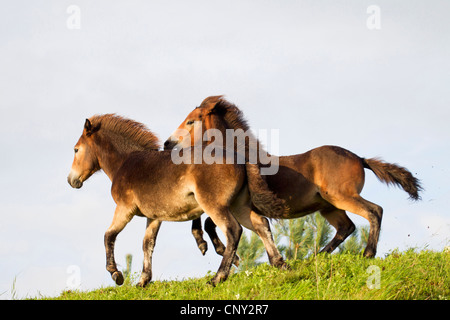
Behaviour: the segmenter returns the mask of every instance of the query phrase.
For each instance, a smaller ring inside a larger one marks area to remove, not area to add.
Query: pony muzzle
[[[168,139],[164,142],[164,150],[172,150],[178,143],[178,142],[173,140],[170,138]]]
[[[178,137],[180,138],[176,139],[171,136],[171,137],[164,142],[164,150],[172,150],[175,148],[182,148],[184,147],[182,143],[183,141],[183,137]]]
[[[171,150],[175,148],[183,148],[190,147],[191,145],[191,136],[189,131],[185,129],[176,129],[174,133],[164,142],[164,150]]]
[[[71,171],[67,179],[69,184],[71,185],[71,187],[78,189],[82,187],[83,183],[81,180],[80,176],[73,174]]]

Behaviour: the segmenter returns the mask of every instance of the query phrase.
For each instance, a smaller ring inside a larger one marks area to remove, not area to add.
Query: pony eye
[[[185,124],[190,125],[194,124],[194,121],[192,120],[188,120],[190,121],[186,121],[188,122]]]
[[[77,153],[79,149],[77,147],[76,149],[75,147],[74,152]]]

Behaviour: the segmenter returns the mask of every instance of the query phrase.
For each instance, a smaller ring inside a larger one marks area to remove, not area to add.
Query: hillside
[[[317,255],[304,260],[290,261],[291,270],[282,271],[265,264],[234,274],[225,282],[214,288],[206,283],[212,276],[212,273],[201,278],[178,281],[154,281],[145,289],[135,287],[138,275],[128,279],[122,287],[107,287],[87,292],[64,291],[60,296],[47,299],[78,300],[114,300],[121,299],[182,300],[221,299],[232,300],[280,300],[303,299],[360,299],[393,300],[398,299],[445,300],[450,298],[450,252],[419,251],[410,250],[405,252],[394,252],[384,258],[366,259],[360,256],[351,254]]]

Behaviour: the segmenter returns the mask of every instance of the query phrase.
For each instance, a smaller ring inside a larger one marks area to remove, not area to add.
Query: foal
[[[151,260],[156,238],[162,221],[185,221],[199,218],[204,211],[225,234],[227,243],[220,266],[211,283],[215,285],[228,277],[242,230],[238,221],[253,227],[261,237],[272,260],[284,263],[276,254],[276,248],[265,220],[252,209],[258,210],[266,214],[282,214],[285,210],[284,204],[269,191],[257,168],[252,165],[224,164],[174,164],[171,158],[171,152],[158,151],[158,139],[142,124],[114,115],[109,114],[86,119],[82,134],[74,148],[75,154],[68,181],[73,188],[81,188],[84,182],[95,172],[102,169],[112,181],[111,194],[117,205],[111,225],[105,233],[106,267],[116,284],[121,285],[124,281],[122,273],[117,269],[114,257],[114,244],[117,236],[135,215],[147,217],[147,226],[143,242],[144,262],[142,274],[138,285],[144,287],[151,279]]]
[[[290,219],[304,216],[317,211],[336,229],[336,235],[321,251],[331,252],[353,232],[355,227],[352,221],[348,218],[346,211],[352,212],[361,216],[369,221],[370,227],[368,242],[364,252],[365,257],[375,257],[380,230],[383,211],[382,207],[361,197],[360,194],[364,185],[365,175],[364,169],[372,170],[379,180],[388,184],[396,185],[404,189],[414,201],[420,199],[419,193],[422,189],[419,180],[412,175],[406,168],[374,158],[368,159],[362,158],[347,150],[337,146],[322,146],[301,154],[278,157],[279,167],[275,174],[265,176],[268,186],[279,198],[284,199],[289,210],[280,216],[268,215],[266,217],[275,218]],[[249,133],[250,129],[240,109],[233,104],[227,101],[221,96],[212,96],[207,98],[187,116],[178,128],[164,144],[165,148],[170,150],[177,144],[183,147],[187,145],[201,145],[205,136],[208,137],[208,130],[215,129],[216,135],[218,130],[222,137],[229,137],[226,131],[230,129],[243,132],[243,138],[238,136],[235,138],[245,144],[242,151],[247,162],[252,152],[257,154],[259,163],[261,154],[272,157],[265,152],[257,139]],[[208,218],[204,227],[211,236],[216,237],[214,230],[214,225]],[[234,145],[235,151],[239,152],[239,142]],[[231,142],[218,139],[225,145]],[[201,130],[197,130],[199,124],[201,124]]]

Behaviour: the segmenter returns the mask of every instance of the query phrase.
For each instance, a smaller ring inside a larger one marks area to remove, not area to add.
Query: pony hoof
[[[207,281],[207,284],[212,286],[213,287],[217,286],[216,285],[213,280],[214,279],[209,279],[211,280]]]
[[[217,273],[208,283],[214,287],[215,287],[221,282],[225,281],[227,277],[226,275]]]
[[[271,262],[271,265],[281,270],[291,270],[291,267],[282,259],[276,259],[276,260]]]
[[[366,249],[364,252],[364,257],[369,258],[374,258],[376,254],[376,252],[372,249]]]
[[[123,284],[124,282],[124,278],[121,272],[119,271],[117,271],[112,274],[112,279],[115,281],[116,285],[120,285],[119,286]]]
[[[202,254],[204,256],[206,252],[208,249],[207,243],[205,242],[204,242],[199,245],[198,246],[198,247]]]
[[[278,267],[282,270],[286,270],[288,271],[293,269],[285,262],[282,262],[284,263],[280,266]]]
[[[291,270],[291,267],[283,260],[279,261],[279,262],[274,265],[281,270]]]
[[[211,287],[216,287],[217,285],[220,281],[217,276],[217,275],[215,276],[208,281],[207,280],[207,284],[213,286]]]
[[[136,286],[136,287],[140,287],[143,288],[147,286],[147,285],[151,280],[151,275],[149,276],[142,274],[144,275],[142,275],[140,280]]]
[[[215,276],[213,279],[212,277],[212,279],[208,281],[208,284],[212,286],[212,287],[216,287],[221,281],[221,280],[216,278]]]
[[[147,286],[148,282],[139,281],[139,282],[136,286],[136,287],[141,288],[145,288]]]
[[[239,267],[239,257],[236,255],[235,255],[233,260],[233,264],[237,267]]]

